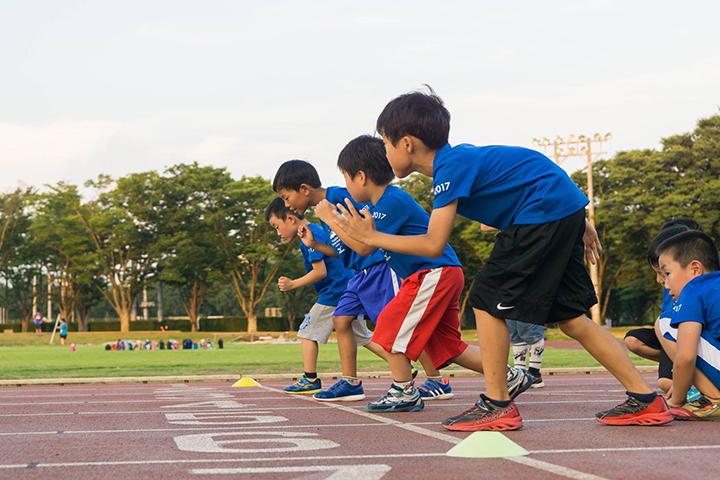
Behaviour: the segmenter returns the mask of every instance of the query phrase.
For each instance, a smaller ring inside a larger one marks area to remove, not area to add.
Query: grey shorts
[[[522,343],[533,344],[544,338],[544,333],[545,327],[542,325],[527,323],[516,320],[506,320],[510,335],[510,339],[513,344]]]
[[[322,305],[315,303],[306,315],[304,320],[300,326],[297,334],[298,338],[302,338],[324,344],[326,343],[334,328],[332,318],[336,307]],[[362,316],[353,320],[352,325],[355,336],[356,343],[361,346],[367,345],[372,340],[372,333],[368,328],[366,322]]]

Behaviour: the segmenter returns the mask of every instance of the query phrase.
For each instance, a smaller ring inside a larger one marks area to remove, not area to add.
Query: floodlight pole
[[[558,136],[552,141],[546,137],[541,139],[533,138],[533,144],[543,147],[544,153],[547,154],[547,146],[553,146],[552,155],[554,160],[558,165],[568,158],[585,155],[586,159],[588,204],[588,220],[592,227],[595,228],[595,210],[592,168],[593,158],[592,144],[607,141],[612,138],[612,134],[608,132],[604,136],[598,133],[591,136],[570,134],[566,139]],[[601,324],[600,306],[602,289],[598,264],[589,262],[590,276],[598,301],[591,309],[592,320],[597,324]],[[601,146],[599,151],[595,153],[599,154],[604,153]]]

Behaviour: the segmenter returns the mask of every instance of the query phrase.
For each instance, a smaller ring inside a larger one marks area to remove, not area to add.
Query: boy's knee
[[[558,322],[559,327],[562,332],[572,338],[576,338],[581,335],[584,330],[588,327],[588,322],[592,322],[586,317],[582,316],[571,319],[565,320]]]
[[[628,349],[629,350],[634,353],[638,353],[642,348],[645,344],[636,338],[631,336],[628,336],[623,339],[623,341]]]
[[[333,317],[333,325],[336,331],[345,332],[351,329],[351,326],[353,319],[348,317]]]

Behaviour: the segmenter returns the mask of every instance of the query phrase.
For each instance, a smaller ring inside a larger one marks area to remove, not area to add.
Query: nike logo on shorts
[[[506,306],[502,305],[502,302],[501,302],[497,304],[496,309],[499,310],[507,310],[515,308],[515,306]]]

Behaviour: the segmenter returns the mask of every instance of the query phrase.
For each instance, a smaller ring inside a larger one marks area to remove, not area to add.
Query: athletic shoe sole
[[[301,391],[284,391],[284,393],[291,395],[309,395],[317,393],[321,391],[322,391],[322,387],[317,389]]]
[[[512,431],[521,429],[523,425],[521,417],[517,416],[518,417],[506,418],[500,418],[494,421],[482,424],[472,423],[455,423],[448,425],[441,425],[446,429],[452,431],[462,431],[466,432],[475,431]]]
[[[356,395],[350,395],[341,397],[329,398],[318,398],[314,395],[313,398],[318,401],[325,402],[347,402],[363,400],[366,398],[365,394],[358,394]]]
[[[389,413],[410,412],[414,412],[423,410],[424,406],[422,402],[418,403],[409,407],[391,407],[387,409],[378,409],[371,407],[368,405],[365,407],[365,411],[371,413]]]
[[[444,393],[439,395],[426,397],[422,396],[421,397],[423,401],[442,400],[446,400],[450,399],[454,397],[454,393],[450,392],[451,393]]]
[[[543,380],[542,382],[534,383],[531,386],[531,388],[543,388],[545,385]]]
[[[674,419],[672,414],[669,410],[664,412],[643,414],[627,418],[621,418],[613,417],[597,419],[600,423],[613,426],[630,426],[634,425],[647,426],[652,426],[663,425],[671,422]]]

